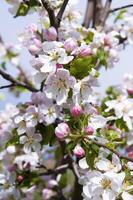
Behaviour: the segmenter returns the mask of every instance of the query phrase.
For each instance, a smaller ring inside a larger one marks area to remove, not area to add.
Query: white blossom
[[[82,181],[83,187],[83,196],[84,198],[89,200],[93,199],[110,200],[115,200],[116,198],[120,193],[122,189],[122,184],[124,180],[125,176],[125,174],[124,172],[120,173],[109,172],[103,173],[96,171],[92,171],[87,173]]]
[[[26,135],[22,135],[20,138],[20,144],[24,144],[24,145],[23,149],[25,153],[29,153],[32,152],[33,149],[36,153],[37,152],[41,149],[41,145],[40,143],[42,139],[42,138],[41,134],[35,133],[34,130],[35,132],[34,128],[31,128],[27,129]]]
[[[74,77],[70,76],[70,74],[68,70],[64,69],[59,69],[58,68],[57,73],[49,75],[48,78],[47,77],[45,84],[46,82],[46,87],[44,91],[47,97],[51,99],[56,100],[57,104],[58,105],[62,105],[60,104],[66,103],[68,97],[68,93],[70,90],[71,87],[72,89],[76,81]]]
[[[114,100],[108,101],[104,104],[106,104],[108,108],[105,111],[107,112],[111,110],[112,108],[115,112],[115,114],[118,119],[123,118],[124,121],[126,122],[127,126],[129,129],[130,131],[133,127],[133,120],[132,122],[133,112],[132,108],[133,106],[133,100],[129,98],[128,98],[125,96],[119,96],[118,98]]]

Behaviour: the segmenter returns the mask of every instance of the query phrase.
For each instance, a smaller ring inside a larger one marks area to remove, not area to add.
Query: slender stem
[[[117,151],[109,147],[105,144],[103,144],[97,141],[93,140],[91,140],[93,144],[95,144],[100,147],[103,147],[107,149],[117,155],[120,159],[124,159],[128,161],[133,162],[133,158],[130,158],[121,154]]]
[[[110,10],[110,14],[111,13],[124,9],[131,7],[133,7],[133,4],[131,4],[123,6]]]
[[[1,89],[11,88],[15,86],[14,84],[7,84],[9,85],[0,86],[0,90]]]
[[[58,26],[59,26],[62,19],[63,14],[67,5],[69,1],[70,0],[64,0],[62,5],[57,15],[57,18],[56,16]]]
[[[57,174],[62,173],[67,170],[65,169],[68,169],[69,165],[70,164],[65,164],[63,165],[62,165],[58,167],[53,170],[49,170],[45,172],[40,173],[37,175],[42,176],[44,176],[53,174],[57,175]]]
[[[10,87],[17,86],[24,88],[32,92],[37,92],[38,90],[30,85],[23,82],[21,82],[16,79],[9,74],[4,71],[0,69],[0,75],[5,79],[10,82],[12,83],[9,85],[8,84],[8,88],[10,86]],[[2,85],[2,88],[0,89],[4,89],[4,85],[3,87]],[[6,89],[7,87],[7,85],[6,87],[5,85]]]
[[[41,0],[43,7],[47,10],[49,17],[51,27],[52,26],[56,28],[57,28],[57,22],[55,14],[54,9],[50,3],[46,0]]]

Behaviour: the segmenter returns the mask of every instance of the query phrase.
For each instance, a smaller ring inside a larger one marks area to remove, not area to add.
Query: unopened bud
[[[85,133],[89,134],[87,135],[92,135],[94,132],[94,128],[91,126],[89,126],[85,128]]]
[[[82,114],[83,111],[81,106],[76,105],[72,107],[71,112],[71,113],[73,117],[77,117],[81,114]]]
[[[64,122],[59,124],[58,125],[55,129],[55,133],[56,135],[59,139],[63,139],[67,137],[69,135],[70,131],[70,130],[69,126],[65,123]]]
[[[85,156],[85,152],[83,148],[79,145],[77,145],[74,149],[73,151],[76,157],[80,158]]]
[[[47,41],[55,41],[57,38],[57,32],[55,28],[54,27],[50,27],[50,28],[44,31],[44,35]]]

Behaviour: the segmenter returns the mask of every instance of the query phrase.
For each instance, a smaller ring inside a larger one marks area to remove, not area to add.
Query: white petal
[[[122,195],[123,200],[133,200],[133,195],[130,194],[126,192],[123,192]]]
[[[79,165],[81,169],[85,169],[89,168],[88,164],[87,163],[86,158],[83,158],[79,160]]]
[[[26,143],[28,139],[27,136],[21,136],[20,139],[20,144],[25,144]]]

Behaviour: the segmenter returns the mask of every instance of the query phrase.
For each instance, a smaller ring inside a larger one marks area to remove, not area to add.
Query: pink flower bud
[[[85,128],[85,133],[89,134],[87,135],[92,135],[94,132],[94,128],[91,126],[89,126]]]
[[[80,56],[85,57],[91,55],[92,53],[91,54],[91,49],[87,46],[82,46],[80,49]]]
[[[72,107],[71,112],[71,113],[73,117],[77,117],[81,114],[82,114],[83,111],[81,107],[77,105],[76,105]]]
[[[22,182],[24,179],[24,177],[20,175],[17,177],[18,182]]]
[[[111,47],[111,42],[109,37],[107,36],[105,36],[104,39],[104,45],[107,46]]]
[[[77,145],[74,149],[73,151],[76,157],[80,158],[85,156],[85,152],[83,148],[81,146]]]
[[[63,139],[68,136],[69,132],[70,134],[70,129],[68,125],[67,124],[63,122],[64,123],[57,124],[59,125],[55,128],[55,132],[56,136],[60,139]]]
[[[77,42],[71,38],[70,38],[66,40],[64,44],[64,47],[67,52],[72,52],[77,46]]]
[[[128,89],[127,91],[129,95],[133,95],[133,89]]]
[[[45,30],[44,33],[45,39],[48,41],[55,41],[57,38],[57,32],[55,28],[54,27],[50,27],[50,28]]]

